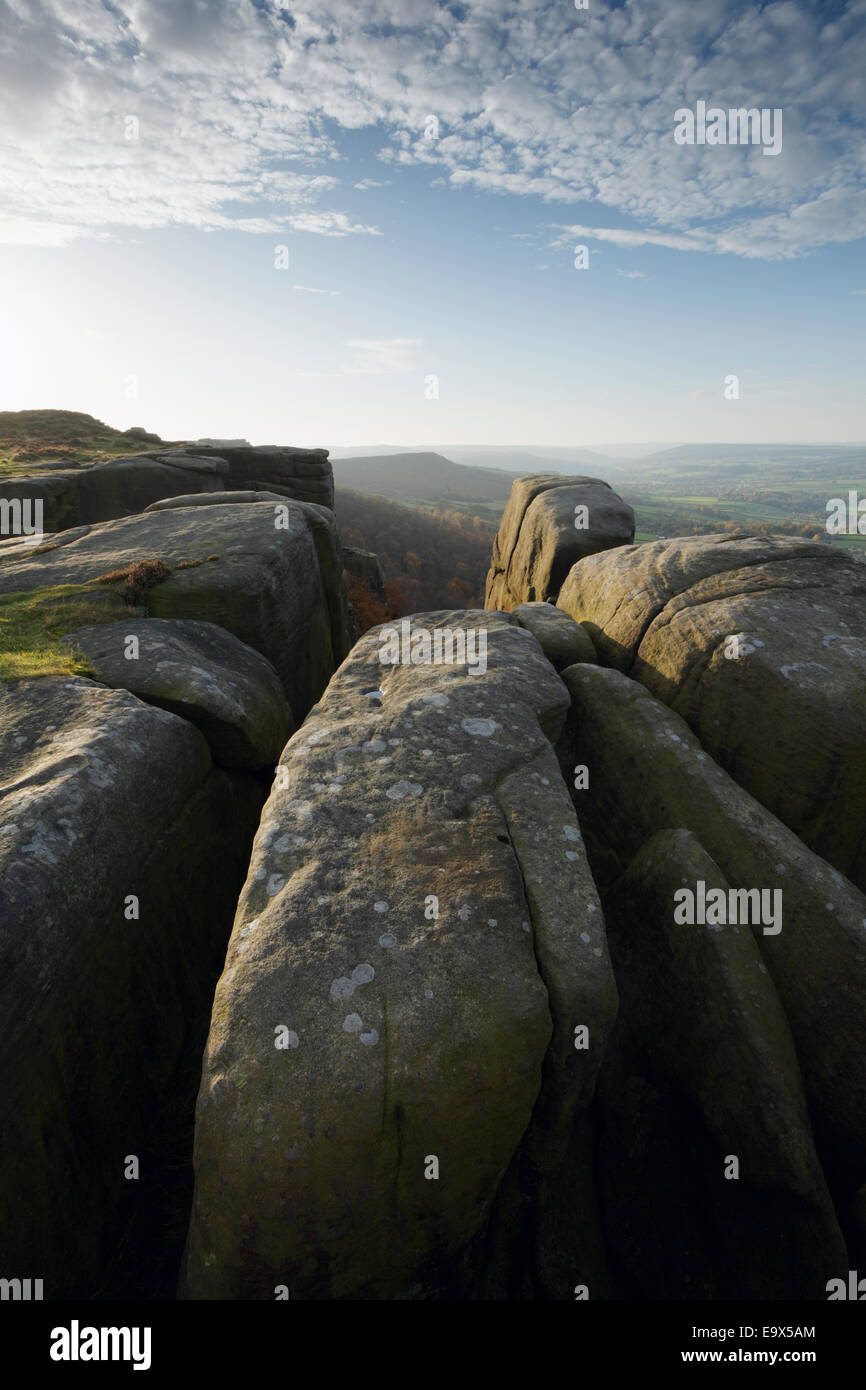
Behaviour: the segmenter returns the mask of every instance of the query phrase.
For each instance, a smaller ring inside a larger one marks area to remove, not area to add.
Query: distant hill
[[[496,528],[495,523],[451,509],[421,510],[410,502],[399,503],[337,485],[335,509],[343,544],[378,553],[384,571],[390,612],[397,615],[453,607],[483,607],[485,582]]]
[[[433,504],[453,502],[465,503],[506,503],[516,473],[498,469],[461,466],[439,454],[430,452],[408,452],[382,456],[370,456],[331,460],[336,483],[356,491],[375,493],[391,499]]]
[[[481,467],[496,467],[520,473],[554,472],[568,474],[583,474],[605,478],[606,472],[626,462],[614,455],[604,454],[590,449],[535,446],[527,446],[517,449],[489,446],[454,446],[447,449],[448,457],[460,464]]]
[[[63,410],[45,409],[0,412],[0,474],[26,472],[32,467],[48,463],[76,466],[169,443],[139,426],[120,431],[85,413]]]
[[[428,449],[384,445],[350,448],[338,446],[329,450],[332,462],[362,459],[429,456],[447,458],[450,462],[487,471],[505,471],[521,475],[538,472],[587,473],[593,476],[604,476],[603,470],[611,465],[618,466],[627,462],[627,458],[583,448],[570,448],[526,445],[520,448],[505,446],[456,445],[441,445]]]

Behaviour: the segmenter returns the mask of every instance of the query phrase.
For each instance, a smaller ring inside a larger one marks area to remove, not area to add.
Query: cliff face
[[[159,499],[147,512],[54,534],[36,551],[0,545],[0,600],[97,585],[135,560],[161,563],[130,616],[69,631],[84,673],[13,681],[0,688],[0,943],[6,1028],[0,1055],[0,1119],[14,1139],[0,1158],[0,1196],[8,1257],[46,1270],[46,1297],[99,1292],[123,1227],[147,1210],[147,1189],[127,1174],[179,1085],[204,1052],[195,1127],[195,1190],[179,1293],[191,1299],[819,1298],[862,1259],[866,1142],[864,814],[863,566],[817,545],[743,537],[696,537],[635,548],[629,509],[599,480],[520,479],[497,540],[487,610],[423,613],[349,643],[342,548],[330,510],[275,493],[262,467],[245,490]],[[181,1255],[176,1244],[165,1257],[171,1281]]]
[[[52,532],[135,514],[161,499],[197,493],[217,493],[225,491],[272,491],[289,498],[334,508],[333,477],[326,451],[270,447],[198,445],[180,449],[164,449],[115,458],[83,468],[42,468],[36,473],[0,479],[0,499],[28,499],[42,503],[44,529]]]

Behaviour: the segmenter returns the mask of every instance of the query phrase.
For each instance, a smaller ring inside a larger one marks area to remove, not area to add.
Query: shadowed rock
[[[0,480],[0,499],[29,499],[43,502],[43,527],[48,532],[61,531],[80,524],[96,523],[135,514],[154,502],[171,497],[228,490],[275,492],[280,496],[334,508],[333,478],[327,450],[245,446],[217,448],[204,445],[182,449],[165,449],[116,458],[82,468],[46,470]]]
[[[352,547],[344,546],[343,551],[347,574],[361,580],[382,604],[386,601],[384,572],[378,555],[372,552]]]
[[[595,877],[604,894],[650,838],[662,829],[689,829],[734,888],[782,892],[782,918],[779,932],[752,926],[760,953],[779,995],[793,1035],[821,1157],[835,1194],[851,1194],[866,1180],[866,1064],[862,1044],[863,1014],[866,1003],[866,899],[856,886],[808,848],[710,758],[683,720],[637,683],[612,670],[580,664],[562,674],[574,701],[559,747],[562,768],[571,783],[575,767],[586,767],[588,784],[573,793],[589,843]]]
[[[280,681],[272,665],[263,656],[217,625],[195,621],[132,618],[122,621],[73,631],[64,641],[86,657],[90,675],[102,684],[127,690],[145,700],[184,717],[196,725],[207,738],[215,762],[226,767],[253,770],[277,761],[290,729],[290,713]]]
[[[601,1150],[599,1167],[604,1191],[605,1229],[616,1257],[641,1297],[660,1299],[824,1298],[826,1281],[847,1266],[846,1250],[813,1141],[797,1057],[785,1014],[757,942],[747,926],[684,925],[674,921],[675,891],[701,880],[727,891],[727,880],[690,831],[667,829],[646,841],[604,902],[620,996],[620,1012],[600,1076]]]
[[[512,610],[512,617],[520,626],[529,630],[539,643],[545,655],[558,672],[573,664],[585,662],[597,664],[597,658],[593,644],[585,629],[571,619],[561,610],[546,601],[520,604]]]
[[[255,778],[214,769],[202,734],[184,719],[83,678],[48,677],[0,683],[0,1009],[4,1021],[0,1047],[0,1219],[4,1270],[43,1277],[45,1298],[93,1297],[102,1287],[109,1258],[153,1179],[146,1159],[156,1124],[184,1049],[200,1043],[201,1013],[207,1008],[263,795]],[[128,1155],[141,1161],[141,1182],[126,1180]]]

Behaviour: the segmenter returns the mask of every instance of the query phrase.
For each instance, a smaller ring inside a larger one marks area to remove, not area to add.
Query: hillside
[[[446,509],[498,523],[515,475],[533,472],[583,473],[610,478],[636,513],[638,543],[664,536],[682,536],[746,527],[756,534],[779,533],[805,536],[866,553],[866,536],[826,536],[827,499],[854,491],[866,497],[866,449],[857,446],[743,445],[678,445],[639,459],[607,459],[588,450],[453,449],[454,460],[434,452],[410,452],[332,460],[336,479],[358,491],[375,493],[425,509]],[[500,459],[503,468],[473,466],[471,458]]]
[[[433,504],[443,501],[465,503],[497,503],[504,507],[516,474],[504,470],[461,466],[439,454],[430,452],[407,452],[388,456],[369,456],[331,460],[336,483],[356,491],[379,493],[393,499]]]
[[[63,410],[46,409],[0,412],[0,476],[23,473],[47,463],[77,466],[167,443],[157,435],[136,426],[123,431],[116,429],[86,413]]]
[[[484,587],[496,526],[480,517],[469,518],[457,511],[437,510],[425,511],[339,486],[335,490],[335,509],[344,545],[377,552],[385,574],[390,609],[397,615],[450,607],[483,606]]]

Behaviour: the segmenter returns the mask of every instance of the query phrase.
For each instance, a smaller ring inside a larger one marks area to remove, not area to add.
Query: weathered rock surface
[[[80,524],[95,523],[135,514],[158,500],[183,495],[231,490],[271,491],[283,497],[324,505],[334,510],[333,478],[327,450],[262,447],[215,447],[204,445],[181,449],[158,450],[112,459],[86,468],[39,471],[16,478],[0,479],[0,498],[42,499],[44,529],[50,532],[61,531]]]
[[[825,1298],[826,1281],[847,1267],[846,1249],[813,1142],[797,1057],[783,1008],[749,927],[682,925],[673,920],[674,893],[684,884],[703,881],[728,891],[728,881],[694,836],[686,830],[664,830],[647,840],[604,902],[612,953],[620,994],[620,1013],[600,1075],[601,1150],[599,1163],[608,1236],[619,1265],[628,1272],[632,1295],[652,1299]]]
[[[196,455],[224,459],[228,465],[228,482],[236,489],[270,490],[298,500],[320,504],[333,510],[334,502],[333,476],[327,448],[308,449],[280,446],[222,446],[195,446]]]
[[[346,583],[336,519],[326,508],[292,501],[159,510],[76,530],[74,536],[51,537],[49,547],[0,562],[0,593],[30,590],[48,585],[84,582],[143,558],[162,560],[173,569],[171,576],[148,591],[149,616],[203,620],[223,627],[270,660],[282,680],[295,724],[300,722],[347,651]]]
[[[364,636],[286,749],[261,824],[215,1001],[197,1114],[196,1187],[184,1287],[189,1298],[273,1298],[276,1285],[288,1286],[291,1298],[404,1298],[461,1296],[478,1287],[497,1236],[488,1221],[506,1170],[560,1176],[577,1118],[591,1097],[616,1005],[602,918],[574,814],[545,733],[555,737],[567,708],[566,692],[532,637],[500,614],[447,612],[413,617],[412,626],[487,629],[487,670],[473,675],[466,666],[382,665],[377,629]],[[556,1257],[557,1225],[533,1198],[521,1207],[522,1258],[548,1278],[585,1262],[578,1248]],[[574,1048],[575,1025],[589,1028],[588,1048]],[[552,1295],[572,1298],[571,1284]]]
[[[683,720],[636,682],[611,669],[580,664],[562,674],[574,702],[558,749],[563,769],[571,784],[576,766],[587,769],[588,783],[573,792],[589,847],[594,874],[604,896],[658,830],[689,830],[733,888],[781,890],[782,930],[767,932],[762,925],[752,927],[760,954],[781,1001],[794,1039],[818,1150],[836,1198],[852,1195],[866,1180],[866,1063],[862,1043],[866,980],[866,899],[856,886],[807,847],[709,757]]]
[[[189,720],[206,736],[214,761],[223,767],[252,770],[277,761],[290,731],[290,712],[279,677],[268,660],[227,631],[209,622],[131,618],[127,620],[79,629],[63,639],[87,658],[90,677],[107,686],[124,689],[149,702]]]
[[[559,593],[558,606],[589,629],[602,662],[630,674],[682,715],[715,759],[810,846],[860,885],[866,882],[866,565],[822,544],[785,538],[702,536],[663,541],[587,558],[572,570]]]
[[[539,643],[545,655],[558,672],[573,664],[585,662],[597,664],[597,658],[592,641],[585,629],[557,607],[545,601],[520,604],[512,610],[513,619],[522,627],[530,631]]]
[[[135,514],[157,499],[182,493],[223,491],[223,476],[228,475],[228,464],[212,458],[196,460],[192,455],[177,463],[151,455],[144,454],[114,459],[88,468],[59,470],[0,480],[0,498],[40,499],[43,504],[43,528],[49,532],[62,531],[81,524],[94,523]]]
[[[492,564],[486,580],[485,608],[509,611],[524,602],[555,598],[572,565],[586,555],[631,543],[634,538],[634,512],[603,480],[589,477],[548,474],[523,477],[515,481],[493,545]],[[586,513],[576,514],[576,507],[586,507]]]
[[[151,1180],[146,1161],[154,1120],[184,1048],[199,1041],[202,1011],[208,1004],[263,795],[255,778],[214,769],[203,735],[179,717],[84,679],[49,677],[0,684],[0,1011],[4,1020],[0,1049],[0,1218],[4,1272],[44,1278],[44,1298],[91,1297],[102,1287],[108,1258]],[[143,1163],[140,1182],[124,1177],[129,1154]]]
[[[281,502],[285,500],[281,494],[270,492],[242,491],[229,491],[221,493],[187,494],[174,497],[164,498],[150,504],[144,511],[152,511],[196,506],[262,502]]]

